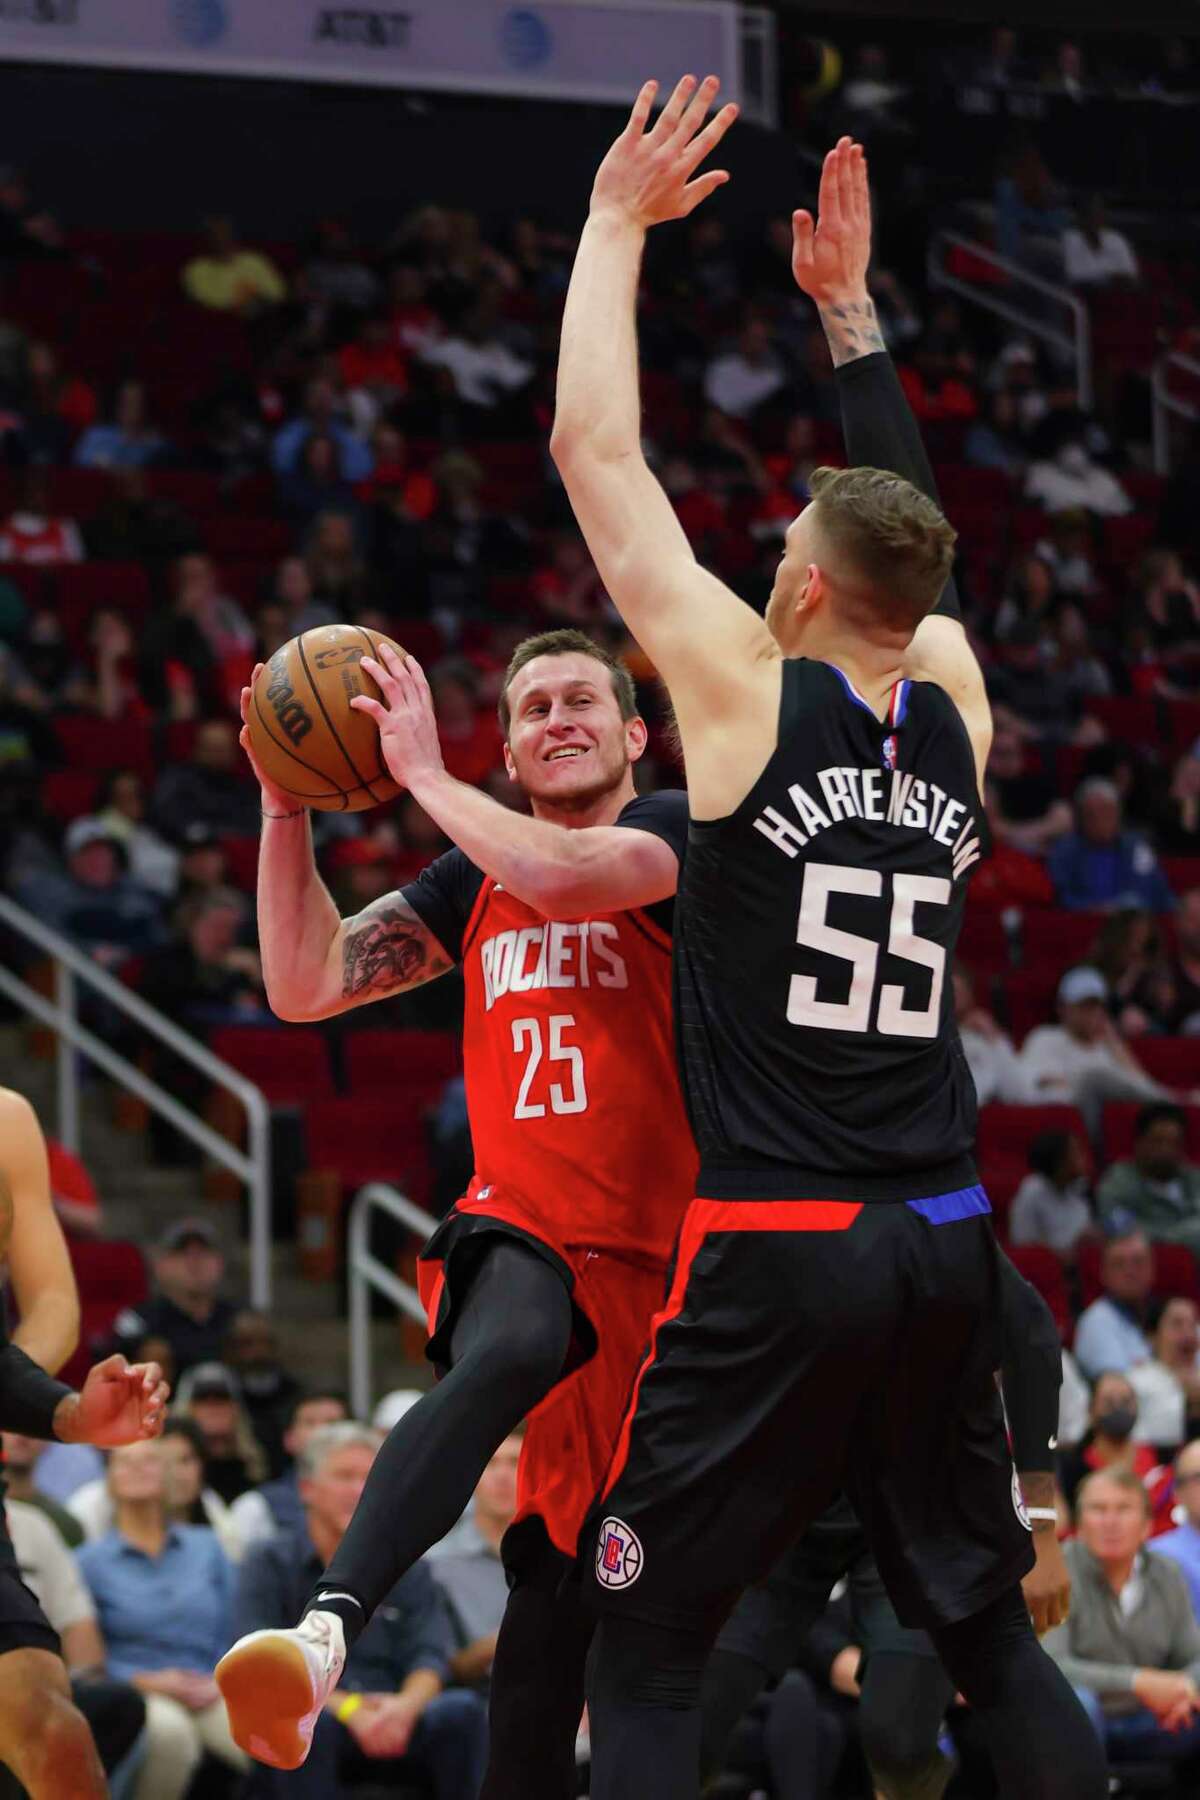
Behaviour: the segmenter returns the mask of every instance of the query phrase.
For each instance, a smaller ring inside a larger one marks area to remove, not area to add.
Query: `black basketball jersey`
[[[691,823],[676,922],[676,1009],[684,1093],[701,1158],[699,1193],[716,1198],[777,1196],[874,1200],[922,1198],[974,1185],[975,1092],[954,1022],[950,972],[971,870],[983,853],[985,830],[970,742],[952,700],[937,685],[900,681],[883,722],[838,669],[817,660],[784,661],[778,747],[744,802],[724,820]]]

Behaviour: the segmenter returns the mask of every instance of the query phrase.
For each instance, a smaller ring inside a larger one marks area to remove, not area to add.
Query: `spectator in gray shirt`
[[[443,1692],[455,1643],[444,1601],[425,1562],[418,1562],[401,1578],[349,1651],[341,1680],[317,1722],[311,1751],[303,1767],[289,1771],[256,1769],[255,1800],[340,1800],[345,1782],[394,1782],[401,1767],[420,1772],[436,1800],[476,1800],[487,1761],[487,1721],[483,1701],[472,1691]],[[235,1635],[284,1626],[300,1614],[314,1584],[333,1555],[355,1509],[381,1441],[381,1433],[350,1421],[324,1426],[310,1438],[300,1458],[300,1489],[306,1516],[305,1530],[280,1533],[251,1547],[239,1570],[235,1600]]]
[[[1113,1469],[1092,1474],[1082,1485],[1077,1505],[1078,1537],[1064,1547],[1073,1587],[1070,1618],[1045,1636],[1044,1646],[1076,1689],[1113,1761],[1163,1761],[1184,1765],[1190,1775],[1200,1772],[1200,1635],[1184,1574],[1165,1558],[1148,1556],[1144,1548],[1150,1525],[1148,1497],[1140,1478],[1131,1472]]]
[[[449,1666],[456,1681],[486,1693],[509,1592],[501,1558],[501,1544],[517,1509],[517,1477],[524,1427],[503,1440],[485,1467],[474,1494],[473,1507],[430,1557],[434,1577],[446,1600],[458,1645]]]

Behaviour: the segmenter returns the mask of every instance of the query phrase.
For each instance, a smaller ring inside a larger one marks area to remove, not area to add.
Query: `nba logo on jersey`
[[[898,767],[898,748],[895,734],[889,734],[884,740],[882,746],[882,755],[885,766],[892,771]]]
[[[598,1581],[608,1589],[617,1589],[629,1586],[638,1578],[643,1566],[643,1551],[639,1539],[622,1521],[614,1517],[607,1517],[599,1528],[596,1558],[596,1573]]]

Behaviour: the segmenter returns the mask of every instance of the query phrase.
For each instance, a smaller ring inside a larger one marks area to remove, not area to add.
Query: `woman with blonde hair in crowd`
[[[232,1639],[233,1568],[210,1527],[173,1523],[168,1502],[167,1456],[158,1442],[143,1442],[112,1451],[107,1478],[114,1520],[112,1529],[77,1552],[80,1570],[93,1597],[110,1675],[134,1685],[146,1701],[146,1746],[132,1800],[182,1800],[206,1752],[233,1770],[245,1772],[250,1763],[230,1737],[227,1716],[211,1673]]]

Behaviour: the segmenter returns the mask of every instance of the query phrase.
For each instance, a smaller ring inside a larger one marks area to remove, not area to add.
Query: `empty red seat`
[[[209,471],[181,469],[162,469],[148,471],[147,482],[150,493],[157,497],[171,501],[193,517],[199,519],[220,509],[223,499],[219,478]]]
[[[353,1096],[383,1092],[400,1099],[415,1084],[424,1095],[436,1090],[462,1069],[460,1041],[456,1033],[370,1028],[348,1032],[342,1046],[347,1088]]]
[[[1062,1338],[1068,1341],[1073,1331],[1073,1319],[1069,1295],[1062,1263],[1054,1251],[1043,1245],[1009,1246],[1008,1254],[1021,1275],[1042,1295],[1050,1309]]]
[[[1022,964],[1026,970],[1059,971],[1086,960],[1106,920],[1105,913],[1090,911],[1069,911],[1055,908],[1031,909],[1024,910],[1021,925]]]
[[[1149,1074],[1166,1085],[1179,1089],[1189,1089],[1200,1086],[1200,1037],[1148,1037],[1139,1038],[1133,1046],[1137,1058]]]
[[[1154,541],[1156,529],[1156,520],[1153,514],[1134,512],[1121,517],[1106,518],[1103,523],[1103,534],[1105,550],[1108,560],[1122,570],[1129,569]]]
[[[1162,734],[1162,722],[1159,704],[1153,698],[1125,695],[1092,696],[1086,703],[1086,710],[1105,726],[1111,737],[1127,743],[1153,744],[1160,741]]]
[[[998,909],[968,902],[956,952],[974,972],[988,974],[1008,969],[1011,961],[1008,935]]]
[[[132,768],[152,780],[155,770],[151,729],[147,723],[137,720],[107,720],[85,714],[60,714],[52,720],[67,765],[93,771]]]
[[[1161,865],[1172,890],[1177,896],[1181,896],[1192,889],[1200,886],[1200,857],[1175,856],[1161,858]]]
[[[288,521],[272,516],[248,516],[217,514],[203,521],[203,529],[206,547],[214,557],[253,558],[281,558],[296,549],[296,532]]]
[[[41,785],[41,798],[46,811],[57,820],[65,822],[90,812],[93,808],[100,779],[93,770],[82,768],[71,768],[52,772],[43,777]]]
[[[48,503],[53,511],[86,521],[101,511],[113,491],[113,477],[108,470],[69,466],[48,471]]]
[[[322,1031],[308,1027],[269,1026],[229,1026],[214,1031],[209,1039],[211,1051],[261,1088],[272,1105],[304,1105],[332,1098],[335,1092],[328,1044]]]
[[[1200,702],[1175,700],[1169,703],[1168,708],[1173,747],[1175,751],[1181,754],[1200,742]]]
[[[376,1180],[395,1184],[421,1204],[429,1192],[430,1174],[422,1107],[403,1105],[403,1095],[397,1092],[385,1105],[379,1096],[339,1098],[317,1102],[306,1108],[304,1123],[309,1169],[335,1173],[349,1190]]]
[[[226,837],[221,841],[226,855],[229,880],[235,886],[247,892],[255,892],[260,838],[256,835]]]
[[[1002,985],[1004,1014],[1010,1034],[1018,1046],[1036,1026],[1056,1022],[1056,993],[1060,972],[1052,966],[1005,975]]]
[[[1056,1104],[1022,1106],[994,1103],[980,1108],[978,1129],[978,1153],[981,1166],[986,1167],[994,1162],[1002,1165],[1018,1158],[1026,1159],[1029,1147],[1036,1137],[1048,1130],[1072,1131],[1086,1142],[1087,1135],[1083,1119],[1076,1107]]]
[[[151,590],[147,572],[141,563],[129,561],[114,561],[60,565],[55,572],[57,591],[62,602],[78,608],[108,606],[128,612],[139,619],[145,615],[151,605]]]
[[[145,1300],[148,1290],[145,1264],[139,1247],[128,1241],[67,1237],[67,1245],[79,1292],[81,1320],[78,1349],[59,1373],[60,1378],[78,1388],[99,1353],[108,1342],[118,1315],[127,1308],[136,1308]]]

